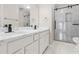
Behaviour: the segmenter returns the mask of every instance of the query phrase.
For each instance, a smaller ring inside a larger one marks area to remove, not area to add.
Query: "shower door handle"
[[[74,25],[79,25],[79,24],[71,24]]]
[[[56,21],[55,19],[54,28],[56,31]]]

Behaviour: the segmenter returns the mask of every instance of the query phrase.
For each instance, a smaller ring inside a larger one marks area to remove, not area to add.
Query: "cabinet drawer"
[[[49,31],[45,31],[40,33],[40,37],[43,36],[41,37],[46,37],[46,35],[49,35]]]
[[[39,34],[34,34],[34,40],[35,40],[39,39]]]
[[[19,49],[31,43],[32,41],[33,43],[33,36],[31,36],[21,39],[16,40],[12,42],[9,42],[8,45],[8,53],[13,53]]]
[[[25,47],[25,54],[33,54],[33,44],[29,44],[31,45]]]

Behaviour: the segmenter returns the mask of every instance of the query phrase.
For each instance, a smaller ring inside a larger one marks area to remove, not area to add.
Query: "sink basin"
[[[2,32],[4,33],[0,33],[0,37],[6,36],[10,36],[14,35],[21,34],[20,32],[14,32],[6,33]]]
[[[9,37],[17,36],[21,35],[33,33],[33,30],[27,30],[29,31],[23,30],[19,31],[17,31],[5,33],[6,32],[0,32],[0,38],[1,38],[4,37],[2,38]]]

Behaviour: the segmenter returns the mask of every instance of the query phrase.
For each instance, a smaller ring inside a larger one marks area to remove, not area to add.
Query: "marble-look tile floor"
[[[44,54],[79,54],[79,45],[75,44],[62,42],[58,41],[54,41],[47,49]]]

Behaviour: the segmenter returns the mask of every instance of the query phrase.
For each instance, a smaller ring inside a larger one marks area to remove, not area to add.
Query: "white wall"
[[[50,43],[52,43],[54,39],[54,5],[47,4],[45,5],[39,5],[39,27],[45,27],[50,29]]]
[[[3,13],[1,12],[3,12],[2,7],[2,3],[0,6],[0,28],[1,26],[1,18]]]
[[[39,27],[45,27],[49,28],[49,20],[51,19],[51,15],[50,10],[51,9],[49,5],[39,5]]]

